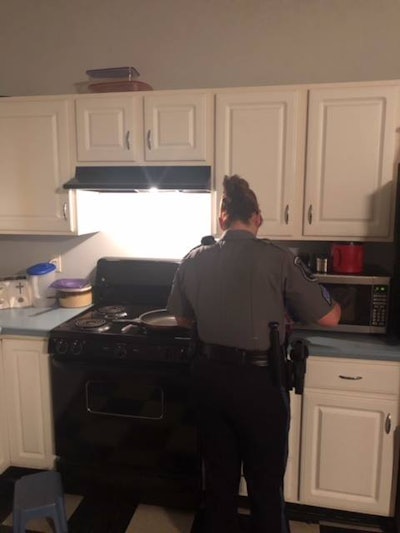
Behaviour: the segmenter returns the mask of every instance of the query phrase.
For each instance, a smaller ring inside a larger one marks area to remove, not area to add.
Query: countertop
[[[388,338],[383,335],[372,335],[362,334],[326,332],[306,330],[299,332],[294,332],[290,338],[291,342],[297,339],[304,339],[308,347],[310,356],[325,356],[349,358],[369,359],[393,361],[400,362],[400,339]]]
[[[337,333],[326,331],[302,330],[293,332],[291,342],[300,338],[306,341],[310,356],[323,356],[383,360],[400,362],[400,339],[389,339],[381,335],[374,335],[343,333]],[[89,307],[77,308],[63,308],[59,307],[45,308],[38,308],[31,307],[16,309],[0,309],[0,336],[32,336],[47,337],[51,329],[86,310]]]
[[[87,309],[89,307],[73,308],[64,308],[60,307],[42,308],[29,307],[25,308],[4,309],[0,310],[0,336],[10,335],[47,337],[51,329],[66,321]]]

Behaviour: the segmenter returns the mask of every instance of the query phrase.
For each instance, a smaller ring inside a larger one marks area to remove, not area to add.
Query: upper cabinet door
[[[208,93],[200,93],[187,91],[186,93],[158,95],[146,94],[144,98],[145,136],[145,161],[191,161],[204,162],[209,161],[212,152],[211,148],[212,136],[212,95]]]
[[[29,100],[18,99],[14,100],[3,98],[0,103],[0,233],[29,234],[67,234],[71,233],[68,217],[68,196],[65,191],[61,194],[62,186],[72,175],[70,151],[70,142],[72,106],[69,99]]]
[[[77,159],[82,162],[91,161],[119,161],[124,162],[129,161],[134,162],[142,159],[142,97],[129,95],[78,97],[76,102]]]
[[[310,90],[306,169],[306,181],[303,231],[305,236],[318,237],[350,237],[390,239],[392,230],[395,165],[395,141],[396,137],[398,88],[394,86],[371,86],[350,88],[314,89]]]
[[[259,232],[259,236],[278,237],[297,237],[301,229],[304,164],[306,112],[306,92],[298,88],[280,90],[238,91],[217,94],[216,105],[216,184],[218,205],[222,191],[222,182],[225,175],[237,174],[246,179],[258,197],[264,220]]]

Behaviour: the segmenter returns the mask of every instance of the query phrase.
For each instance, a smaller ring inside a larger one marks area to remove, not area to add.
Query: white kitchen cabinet
[[[300,482],[300,503],[308,505],[393,517],[397,477],[398,449],[397,438],[399,419],[400,363],[310,357],[308,365],[303,400]]]
[[[212,132],[211,128],[212,120],[212,94],[208,93],[187,91],[173,94],[152,94],[144,96],[145,114],[144,112],[146,141],[145,145],[145,161],[196,161],[200,163],[204,163],[210,160],[212,152]]]
[[[40,338],[3,338],[2,342],[3,350],[6,405],[8,422],[11,464],[15,466],[35,468],[53,468],[55,459],[54,451],[50,386],[49,357],[47,353],[47,340]]]
[[[399,86],[383,86],[312,88],[309,95],[304,215],[304,236],[313,237],[349,238],[353,237],[383,240],[391,238],[394,212],[394,180],[397,176],[396,159],[396,140],[399,123],[398,112]]]
[[[0,234],[47,234],[52,235],[89,233],[98,230],[96,211],[97,193],[85,191],[64,191],[61,186],[73,176],[71,146],[72,124],[72,99],[65,97],[40,97],[30,98],[19,97],[0,100]],[[80,211],[81,202],[89,211]]]
[[[213,127],[212,122],[213,98],[211,92],[193,91],[176,91],[139,94],[106,94],[76,97],[76,106],[77,158],[79,162],[128,162],[132,164],[163,162],[211,164],[212,158]]]
[[[306,114],[307,90],[294,87],[280,89],[276,88],[226,92],[218,93],[216,97],[216,147],[215,170],[217,195],[215,209],[218,209],[222,191],[222,182],[225,175],[237,174],[246,179],[257,194],[264,220],[258,236],[294,238],[299,236],[302,218]]]
[[[301,421],[301,395],[297,395],[293,392],[290,393],[291,414],[291,418],[288,445],[288,457],[284,483],[284,493],[285,501],[293,503],[298,503],[298,485],[299,477],[300,445]],[[240,481],[239,494],[242,496],[247,496],[247,487],[245,478],[242,476]]]
[[[2,352],[1,341],[0,342],[0,474],[6,470],[10,464],[9,449],[8,432],[8,428],[6,414],[6,400],[5,387],[4,368],[4,364]]]
[[[100,96],[81,96],[75,102],[76,110],[77,161],[106,161],[134,162],[142,159],[143,145],[143,136],[142,97],[127,95],[105,95]]]
[[[287,240],[363,240],[390,241],[393,237],[394,206],[397,171],[396,159],[399,143],[398,139],[400,84],[359,83],[318,86],[251,88],[216,92],[216,145],[215,168],[216,190],[214,209],[214,232],[219,233],[216,216],[222,191],[223,175],[239,174],[248,181],[258,197],[264,220],[258,236]]]

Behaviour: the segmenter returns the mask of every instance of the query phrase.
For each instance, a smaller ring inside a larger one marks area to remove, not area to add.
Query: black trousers
[[[251,532],[256,533],[289,533],[289,528],[284,509],[283,490],[283,479],[286,466],[290,413],[288,393],[273,384],[269,367],[239,366],[204,360],[194,361],[192,372],[194,403],[196,411],[205,471],[205,533],[240,533],[237,517],[239,484],[242,464],[247,485],[251,514]]]

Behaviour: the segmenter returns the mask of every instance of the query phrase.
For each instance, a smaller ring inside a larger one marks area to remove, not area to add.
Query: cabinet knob
[[[130,150],[130,132],[129,129],[126,133],[125,138],[125,142],[127,150]]]
[[[286,225],[289,223],[289,205],[287,204],[284,211],[284,221]]]
[[[148,150],[151,150],[152,148],[151,134],[151,130],[149,129],[147,132],[146,140],[147,144]]]
[[[390,433],[391,427],[391,415],[390,413],[386,416],[385,425],[385,431],[388,435]]]
[[[312,206],[311,203],[308,209],[308,222],[311,226],[312,222]]]

